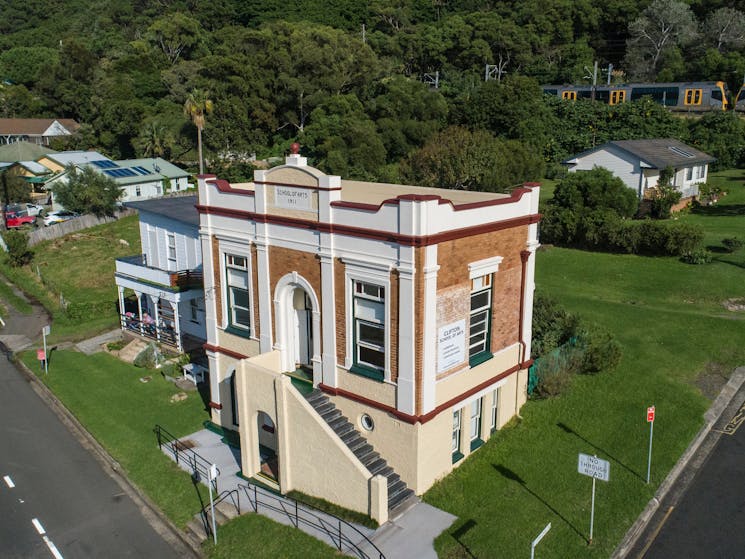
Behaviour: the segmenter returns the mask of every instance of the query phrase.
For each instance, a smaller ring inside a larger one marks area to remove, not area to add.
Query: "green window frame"
[[[251,313],[249,291],[248,257],[236,255],[226,254],[225,259],[225,268],[227,304],[228,331],[244,336],[250,336],[251,330]]]
[[[491,358],[490,345],[491,332],[492,280],[493,273],[476,277],[471,280],[470,312],[469,319],[469,365],[473,367]]]
[[[483,407],[482,404],[482,398],[478,398],[471,403],[470,412],[470,450],[473,451],[480,447],[485,442],[481,438],[482,414]]]
[[[352,316],[353,324],[353,372],[378,380],[383,380],[386,360],[386,341],[387,337],[385,319],[385,287],[372,283],[353,279],[353,287]]]

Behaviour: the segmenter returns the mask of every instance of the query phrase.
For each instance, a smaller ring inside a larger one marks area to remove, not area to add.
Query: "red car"
[[[10,229],[13,228],[20,228],[26,226],[34,227],[36,223],[36,217],[28,215],[27,211],[19,205],[10,205],[6,207],[4,214],[6,228]]]

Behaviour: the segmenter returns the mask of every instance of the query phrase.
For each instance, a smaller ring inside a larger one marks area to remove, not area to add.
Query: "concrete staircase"
[[[414,497],[414,493],[380,455],[355,428],[353,424],[342,414],[323,392],[316,388],[305,397],[315,410],[333,430],[369,471],[373,475],[384,475],[388,481],[388,508],[390,512],[405,503],[409,498]]]

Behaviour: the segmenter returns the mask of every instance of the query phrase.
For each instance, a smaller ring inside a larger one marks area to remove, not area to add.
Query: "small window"
[[[365,413],[361,415],[360,420],[360,424],[364,430],[369,431],[374,431],[374,422],[371,416]]]
[[[139,185],[137,185],[135,191],[135,195],[138,197],[142,196],[141,195],[141,186]]]
[[[190,302],[190,318],[192,322],[198,322],[198,317],[199,307],[198,300],[196,299],[191,299]]]
[[[452,448],[452,462],[454,463],[461,459],[464,455],[460,451],[461,446],[460,442],[461,422],[461,418],[462,410],[459,409],[454,411],[453,418],[452,443],[451,450]]]
[[[501,394],[501,387],[492,392],[492,401],[490,419],[490,430],[493,434],[497,429],[498,418],[499,402],[499,398]]]
[[[577,92],[575,91],[563,91],[562,94],[562,99],[569,100],[576,100],[577,96]]]
[[[689,181],[693,179],[693,167],[690,167],[686,168],[686,180]]]
[[[702,98],[702,89],[685,89],[684,104],[686,105],[700,105]]]
[[[613,105],[625,102],[626,98],[626,90],[616,90],[611,92],[610,99],[610,104]]]
[[[480,398],[471,403],[470,428],[470,450],[474,450],[483,444],[483,440],[481,438],[482,412],[482,399]]]
[[[175,234],[171,233],[167,233],[167,248],[169,268],[172,270],[176,268],[176,245]]]

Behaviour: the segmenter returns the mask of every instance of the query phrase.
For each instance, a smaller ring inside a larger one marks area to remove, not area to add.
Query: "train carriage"
[[[729,108],[728,94],[724,82],[713,82],[640,83],[598,86],[594,88],[594,97],[596,101],[612,105],[635,100],[648,96],[658,103],[675,111],[694,112],[703,112],[719,110],[725,110]],[[589,99],[593,98],[593,87],[588,85],[543,85],[542,90],[547,94],[568,100]],[[743,87],[738,95],[738,99],[742,97],[742,110],[745,110],[745,92]]]

